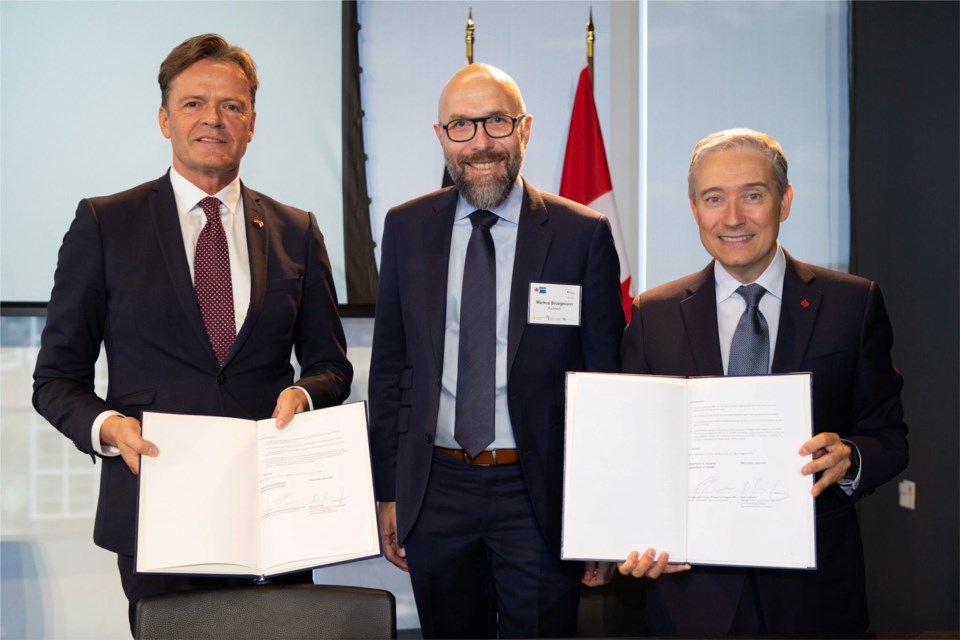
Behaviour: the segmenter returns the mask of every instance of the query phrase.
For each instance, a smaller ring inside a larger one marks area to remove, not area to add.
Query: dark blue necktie
[[[497,305],[495,249],[490,229],[499,219],[496,214],[485,210],[477,210],[470,215],[473,228],[467,247],[460,304],[459,346],[455,425],[455,439],[469,456],[476,457],[494,441],[495,436],[496,320]]]
[[[768,374],[769,358],[769,336],[767,322],[758,307],[760,300],[767,291],[758,283],[740,287],[736,291],[745,301],[747,306],[740,318],[732,339],[727,376],[764,375]]]

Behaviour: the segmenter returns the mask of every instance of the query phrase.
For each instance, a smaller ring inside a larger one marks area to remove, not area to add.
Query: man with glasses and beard
[[[533,188],[519,173],[532,124],[515,81],[502,71],[486,64],[466,65],[447,82],[439,99],[439,121],[433,126],[455,185],[423,196],[388,211],[384,227],[369,390],[375,489],[379,501],[384,553],[393,564],[410,573],[424,637],[559,637],[575,635],[580,583],[603,584],[611,573],[605,564],[560,561],[561,496],[564,443],[565,371],[619,371],[619,340],[624,327],[617,255],[608,220],[591,209]]]

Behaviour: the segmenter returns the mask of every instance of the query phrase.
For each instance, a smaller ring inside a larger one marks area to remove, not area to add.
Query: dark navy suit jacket
[[[801,263],[788,256],[772,373],[811,372],[814,432],[834,432],[856,444],[862,456],[862,475],[857,490],[849,497],[838,487],[830,487],[816,499],[817,571],[757,569],[759,594],[769,634],[850,632],[865,631],[867,621],[862,547],[855,502],[898,474],[907,466],[908,452],[900,393],[903,381],[891,361],[892,330],[878,285],[866,279]],[[624,335],[622,354],[624,372],[690,376],[723,376],[718,331],[713,262],[702,271],[648,291],[635,298],[631,322]],[[647,605],[648,624],[655,635],[721,636],[729,630],[744,582],[745,569],[694,566],[691,570],[650,581]],[[798,454],[797,468],[803,465]]]
[[[525,182],[518,227],[508,326],[508,406],[525,482],[541,530],[551,549],[559,555],[564,441],[565,371],[618,371],[619,343],[624,324],[619,281],[619,263],[609,223],[602,215],[566,199],[540,192]],[[369,390],[375,489],[378,501],[397,501],[398,534],[401,545],[417,519],[431,468],[443,362],[448,260],[458,192],[448,187],[390,210],[385,221]],[[575,284],[582,287],[580,327],[527,324],[528,300],[531,282]]]
[[[82,200],[61,248],[36,368],[33,401],[36,410],[86,453],[92,453],[91,428],[96,416],[109,409],[138,419],[148,411],[263,419],[271,416],[279,392],[295,383],[290,351],[295,350],[302,373],[297,383],[311,395],[314,409],[339,404],[348,396],[353,370],[345,355],[345,345],[327,253],[315,217],[242,186],[251,279],[251,299],[246,319],[222,368],[218,365],[202,320],[192,284],[169,174],[119,194]],[[133,555],[137,480],[120,457],[103,457],[94,541],[104,548],[127,555]],[[94,394],[94,367],[102,344],[106,347],[109,380],[105,399]]]

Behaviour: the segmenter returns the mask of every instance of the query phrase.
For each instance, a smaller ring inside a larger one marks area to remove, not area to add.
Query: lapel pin
[[[262,229],[264,226],[263,220],[259,218],[253,218],[252,220],[253,224],[257,226],[258,228]]]
[[[810,305],[809,301],[806,299],[802,299],[800,303],[801,307],[805,309],[809,307]]]

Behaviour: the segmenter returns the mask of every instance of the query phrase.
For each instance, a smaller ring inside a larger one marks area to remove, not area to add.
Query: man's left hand
[[[276,428],[281,429],[285,428],[293,418],[295,413],[301,413],[305,411],[309,408],[309,402],[304,392],[300,389],[290,388],[281,392],[278,398],[272,417],[276,418]]]
[[[815,436],[803,444],[799,451],[800,455],[813,455],[813,460],[801,468],[802,475],[811,475],[822,471],[821,476],[814,485],[811,492],[814,497],[819,496],[826,488],[842,479],[851,465],[851,448],[841,440],[838,434],[826,431]]]
[[[611,562],[595,561],[586,561],[582,581],[583,584],[589,587],[595,587],[604,585],[610,582],[616,570],[616,564]]]

